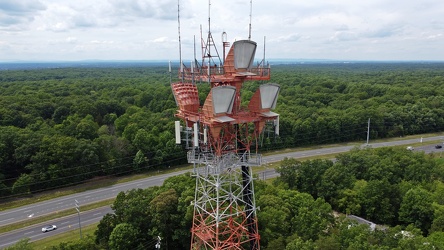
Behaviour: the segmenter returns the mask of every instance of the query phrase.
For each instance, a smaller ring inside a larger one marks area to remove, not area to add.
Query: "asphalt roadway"
[[[164,180],[172,176],[178,175],[189,172],[191,170],[185,170],[172,173],[160,175],[125,183],[113,185],[108,187],[87,191],[80,193],[65,196],[21,207],[0,212],[0,225],[3,226],[9,224],[21,222],[30,218],[57,213],[62,210],[75,209],[75,203],[77,199],[80,206],[80,211],[82,205],[93,203],[116,197],[119,192],[137,188],[143,189],[154,186],[159,186],[163,184]],[[77,214],[74,215],[56,219],[40,224],[35,225],[5,233],[0,235],[0,249],[11,245],[23,238],[29,238],[31,242],[38,240],[64,232],[71,230],[78,229],[78,217]],[[287,158],[302,158],[333,154],[350,151],[355,146],[341,146],[336,147],[285,153],[263,157],[263,164],[266,168],[267,163],[277,162]],[[80,213],[81,225],[84,226],[97,222],[107,213],[112,212],[111,207],[105,207]],[[360,147],[370,146],[374,148],[381,147],[407,145],[420,143],[420,139],[414,139],[402,140],[398,141],[364,144]],[[434,145],[428,145],[426,146],[416,147],[414,151],[420,150],[426,153],[436,152],[442,154],[443,149],[436,149]],[[266,169],[259,173],[259,178],[264,179],[275,177],[278,174],[272,169],[268,170]],[[444,136],[424,137],[421,142],[436,141],[444,142]],[[41,228],[50,224],[57,225],[57,230],[45,233],[42,233]]]

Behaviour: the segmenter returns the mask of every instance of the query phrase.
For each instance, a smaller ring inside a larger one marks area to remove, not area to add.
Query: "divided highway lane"
[[[34,217],[56,213],[63,210],[70,209],[75,207],[75,200],[78,200],[80,206],[116,197],[119,192],[141,187],[142,189],[154,186],[160,186],[166,178],[188,172],[189,170],[182,171],[150,177],[143,179],[115,185],[66,196],[25,206],[19,208],[7,210],[0,212],[0,225],[4,226],[5,225],[15,223]]]
[[[284,154],[272,155],[263,157],[265,164],[268,163],[280,161],[287,157],[288,158],[302,158],[333,154],[343,153],[351,150],[354,146],[342,146],[338,147],[324,148],[319,149],[302,151],[285,153]],[[408,139],[406,140],[402,140],[387,142],[365,144],[360,145],[361,148],[368,146],[375,148],[392,146],[396,146],[414,144],[419,143],[421,139]],[[444,136],[435,136],[433,137],[426,137],[421,140],[424,142],[434,141],[441,140],[441,145],[444,140]]]
[[[23,238],[28,238],[32,241],[43,239],[43,238],[52,236],[69,231],[74,230],[79,231],[78,216],[76,213],[75,215],[69,216],[39,224],[38,224],[3,234],[0,235],[0,250],[14,244],[18,241]],[[82,227],[94,223],[99,222],[104,215],[113,211],[109,206],[93,210],[87,211],[81,213],[81,223]],[[58,227],[56,230],[44,233],[40,229],[45,226],[50,224],[54,224]]]
[[[70,208],[74,208],[74,199],[77,199],[81,205],[115,197],[120,191],[124,191],[136,188],[145,188],[153,186],[160,186],[166,178],[188,172],[189,170],[181,171],[147,178],[140,180],[115,185],[108,187],[67,196],[18,208],[0,212],[0,225],[13,223],[27,219],[29,215],[34,213],[34,216],[39,216]],[[0,235],[0,249],[13,244],[22,238],[29,238],[33,241],[69,230],[78,229],[78,219],[77,215],[73,215],[22,229]],[[353,146],[340,146],[342,147],[327,148],[294,152],[268,156],[263,157],[264,163],[268,163],[280,161],[286,157],[291,158],[301,158],[332,154],[346,152],[353,148]],[[98,221],[107,213],[112,211],[109,206],[94,210],[81,212],[82,227]],[[376,143],[367,145],[375,148],[380,147],[406,145],[420,143],[419,139],[410,139],[390,142]],[[277,173],[272,168],[261,172],[258,174],[261,179],[276,177]],[[427,153],[434,152],[438,152],[442,153],[443,149],[435,149],[433,144],[428,146],[418,147],[414,150],[422,150]],[[43,234],[40,228],[47,224],[54,224],[58,226],[57,230]],[[431,137],[423,138],[423,142],[440,140],[442,145],[444,136]],[[361,147],[368,146],[364,143]]]

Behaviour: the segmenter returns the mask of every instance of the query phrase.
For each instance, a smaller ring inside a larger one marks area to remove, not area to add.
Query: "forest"
[[[175,81],[176,77],[168,74],[168,65],[157,64],[128,67],[86,67],[0,70],[0,198],[5,199],[77,184],[102,176],[123,175],[185,163],[185,151],[174,143],[174,126],[176,106],[170,87],[170,77]],[[277,83],[282,87],[275,112],[280,113],[280,134],[279,138],[265,131],[259,145],[261,151],[299,146],[354,141],[365,141],[367,134],[367,121],[371,119],[370,138],[374,139],[442,131],[444,127],[444,63],[432,62],[386,63],[339,63],[293,64],[272,65],[272,82]],[[247,82],[243,88],[242,99],[245,106],[260,82]],[[202,103],[209,90],[209,84],[199,83],[200,98]]]
[[[271,183],[256,179],[254,184],[258,209],[259,230],[261,237],[261,249],[303,250],[374,249],[386,250],[425,249],[444,249],[444,160],[435,156],[400,148],[356,149],[349,152],[340,154],[336,161],[315,159],[301,162],[291,159],[283,160],[278,169],[280,176]],[[153,249],[158,235],[162,238],[161,249],[189,249],[191,239],[190,232],[193,214],[194,186],[196,181],[188,174],[168,178],[162,186],[145,189],[136,189],[119,193],[112,206],[113,211],[102,218],[94,234],[75,241],[61,243],[50,249],[54,250],[134,249]],[[378,224],[375,228],[359,223],[346,216],[351,214],[362,216]],[[29,242],[25,239],[7,250],[33,249]]]
[[[99,177],[131,174],[186,163],[186,152],[174,142],[174,126],[176,106],[170,87],[170,77],[167,64],[132,67],[59,68],[2,70],[0,74],[0,196],[3,201],[16,197],[86,182]],[[400,149],[369,149],[356,149],[338,156],[336,161],[318,160],[299,162],[293,159],[285,159],[277,170],[282,175],[271,184],[259,180],[255,182],[257,204],[262,208],[258,213],[262,249],[444,249],[443,161],[437,157]],[[272,81],[282,86],[275,112],[280,114],[280,137],[264,131],[259,145],[261,151],[340,142],[365,141],[367,136],[367,121],[371,119],[370,138],[375,139],[444,131],[444,63],[413,63],[337,63],[272,65]],[[156,235],[163,235],[167,249],[179,249],[189,245],[189,231],[192,213],[190,203],[194,197],[194,180],[185,175],[170,178],[160,187],[120,193],[113,204],[114,214],[108,214],[101,221],[95,234],[81,241],[64,243],[53,249],[135,249],[148,246]],[[344,215],[359,215],[381,226],[375,230],[353,222]],[[248,101],[261,82],[246,82],[242,94],[243,101]],[[210,87],[204,83],[199,83],[200,99],[202,103]]]

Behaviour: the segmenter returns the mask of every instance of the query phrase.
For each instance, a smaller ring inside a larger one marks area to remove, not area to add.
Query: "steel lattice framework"
[[[277,125],[279,115],[271,111],[275,106],[280,86],[273,84],[262,84],[251,99],[247,107],[241,107],[241,91],[244,81],[261,81],[270,79],[270,68],[262,63],[252,68],[252,64],[257,46],[255,42],[248,40],[235,41],[225,57],[225,48],[230,46],[228,42],[223,42],[224,60],[220,65],[215,64],[211,53],[214,43],[209,32],[208,42],[202,42],[203,59],[200,65],[196,60],[187,67],[181,62],[179,73],[179,82],[171,83],[172,91],[179,109],[176,115],[184,121],[185,129],[180,129],[176,123],[176,143],[185,142],[188,149],[188,162],[193,163],[196,182],[192,231],[191,249],[260,249],[257,215],[251,166],[261,166],[261,155],[257,154],[258,138],[268,122]],[[203,106],[200,105],[197,83],[210,83],[211,88]],[[177,133],[185,134],[184,141]]]

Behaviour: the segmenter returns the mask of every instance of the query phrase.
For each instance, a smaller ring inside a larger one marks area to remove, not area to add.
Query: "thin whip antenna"
[[[194,34],[194,61],[196,62],[197,59],[196,54],[196,39]]]
[[[192,78],[192,83],[195,84],[195,79],[194,70],[195,66],[197,70],[197,66],[196,61],[197,61],[196,56],[196,39],[194,34],[194,60],[191,64]]]
[[[248,40],[251,40],[251,36],[252,22],[252,0],[250,0],[250,16],[249,29],[249,33]]]
[[[208,32],[210,35],[211,31],[211,27],[210,29],[211,25],[210,18],[211,14],[210,9],[211,11],[211,0],[209,0],[208,13]]]
[[[182,64],[182,60],[181,43],[181,34],[180,30],[181,32],[180,25],[180,0],[178,0],[178,32],[179,48],[179,63]]]
[[[265,67],[266,54],[265,50],[266,52],[266,36],[264,36],[264,44],[263,59],[263,67]]]

